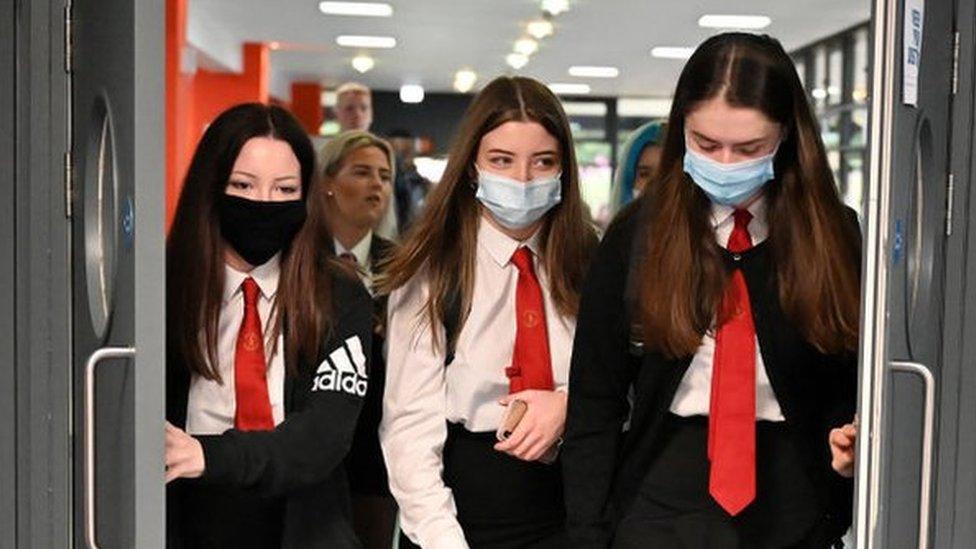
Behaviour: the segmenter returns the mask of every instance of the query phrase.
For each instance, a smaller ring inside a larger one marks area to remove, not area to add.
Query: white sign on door
[[[924,9],[924,0],[904,0],[904,35],[903,39],[904,45],[903,72],[903,103],[912,106],[917,106],[918,94],[918,79],[923,37]]]

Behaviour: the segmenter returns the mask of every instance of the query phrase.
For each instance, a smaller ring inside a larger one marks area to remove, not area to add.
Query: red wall
[[[167,0],[166,11],[166,226],[168,232],[182,186],[182,182],[198,141],[209,124],[216,116],[233,105],[245,102],[269,102],[269,47],[262,43],[248,43],[243,45],[243,73],[228,73],[200,70],[191,75],[180,72],[180,59],[186,44],[187,0]]]

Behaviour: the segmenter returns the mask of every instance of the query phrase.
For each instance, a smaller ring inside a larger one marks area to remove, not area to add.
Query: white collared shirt
[[[191,375],[187,408],[186,432],[195,435],[216,435],[234,427],[236,407],[235,378],[235,352],[237,339],[244,316],[244,299],[242,285],[246,277],[253,277],[260,290],[257,307],[262,327],[262,333],[267,334],[268,327],[273,325],[270,318],[278,287],[280,268],[279,255],[275,255],[271,260],[247,273],[240,272],[226,265],[223,298],[219,315],[217,357],[222,383],[203,378],[195,374]],[[284,420],[284,384],[283,335],[279,335],[275,354],[271,355],[268,366],[267,384],[273,419],[276,426]],[[272,345],[266,343],[265,357],[270,354]]]
[[[446,421],[463,424],[467,430],[476,432],[495,431],[500,423],[504,409],[497,401],[508,394],[509,382],[504,370],[511,365],[516,330],[515,297],[519,270],[509,261],[521,243],[508,237],[483,218],[478,232],[473,301],[470,313],[458,337],[454,361],[445,368],[443,350],[434,348],[424,306],[428,293],[427,279],[421,275],[391,294],[389,304],[387,377],[380,439],[389,472],[391,491],[399,503],[401,527],[410,538],[425,548],[466,548],[467,544],[457,519],[453,496],[442,480],[442,453],[447,434]],[[535,269],[543,292],[554,381],[557,390],[566,390],[576,318],[559,314],[550,295],[547,274],[539,257],[539,237],[537,233],[524,243],[533,253]],[[440,342],[444,337],[443,326],[434,326]]]
[[[678,388],[670,408],[673,414],[685,416],[709,415],[712,373],[712,365],[715,349],[715,337],[706,333]],[[785,420],[768,378],[757,337],[756,344],[756,416],[757,420],[778,421]],[[766,214],[767,207],[765,197],[761,196],[747,208],[754,217],[747,226],[754,246],[767,239],[769,229]],[[718,243],[725,248],[734,228],[733,207],[712,203],[712,221]]]
[[[356,259],[358,266],[361,270],[360,276],[369,291],[372,295],[372,280],[373,276],[372,267],[370,260],[370,250],[372,242],[373,232],[369,231],[365,236],[350,249],[347,249],[338,239],[334,239],[334,244],[337,256],[347,253],[352,254]]]

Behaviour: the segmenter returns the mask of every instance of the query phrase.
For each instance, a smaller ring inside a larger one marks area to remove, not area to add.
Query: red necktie
[[[249,277],[243,282],[244,304],[244,317],[237,339],[235,354],[235,384],[236,404],[235,427],[242,431],[272,430],[274,426],[266,378],[267,366],[265,359],[261,322],[257,307],[257,302],[260,290],[253,278]]]
[[[733,516],[738,514],[756,498],[756,478],[755,463],[756,357],[755,330],[746,282],[741,269],[736,268],[733,272],[718,315],[720,325],[717,333],[713,361],[709,423],[709,445],[710,471],[709,492],[719,505]],[[726,249],[735,254],[748,250],[753,245],[747,228],[752,216],[747,210],[735,210],[734,215],[734,227]]]
[[[511,367],[505,369],[510,381],[510,394],[529,389],[553,390],[554,384],[552,372],[545,311],[542,291],[534,270],[531,250],[523,246],[514,253],[511,260],[519,272],[516,290],[516,317],[517,323],[515,343]]]
[[[350,252],[344,252],[339,254],[339,258],[347,263],[352,266],[358,266],[358,261],[355,255]]]

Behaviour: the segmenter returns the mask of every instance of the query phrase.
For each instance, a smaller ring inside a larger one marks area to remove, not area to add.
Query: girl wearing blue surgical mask
[[[584,213],[568,121],[557,98],[541,83],[522,77],[501,77],[490,83],[476,98],[464,117],[443,178],[430,195],[425,211],[385,269],[379,292],[389,293],[387,378],[380,438],[389,472],[390,488],[400,507],[401,547],[565,547],[565,517],[558,452],[565,421],[569,362],[580,288],[597,239]],[[525,408],[520,421],[508,432],[499,431],[507,414]]]
[[[685,66],[676,89],[659,171],[641,199],[618,215],[601,244],[583,292],[571,370],[569,411],[562,454],[571,540],[580,547],[827,548],[838,542],[851,520],[856,362],[859,322],[859,232],[855,215],[841,204],[807,99],[793,64],[777,40],[766,36],[730,32],[705,40]]]

